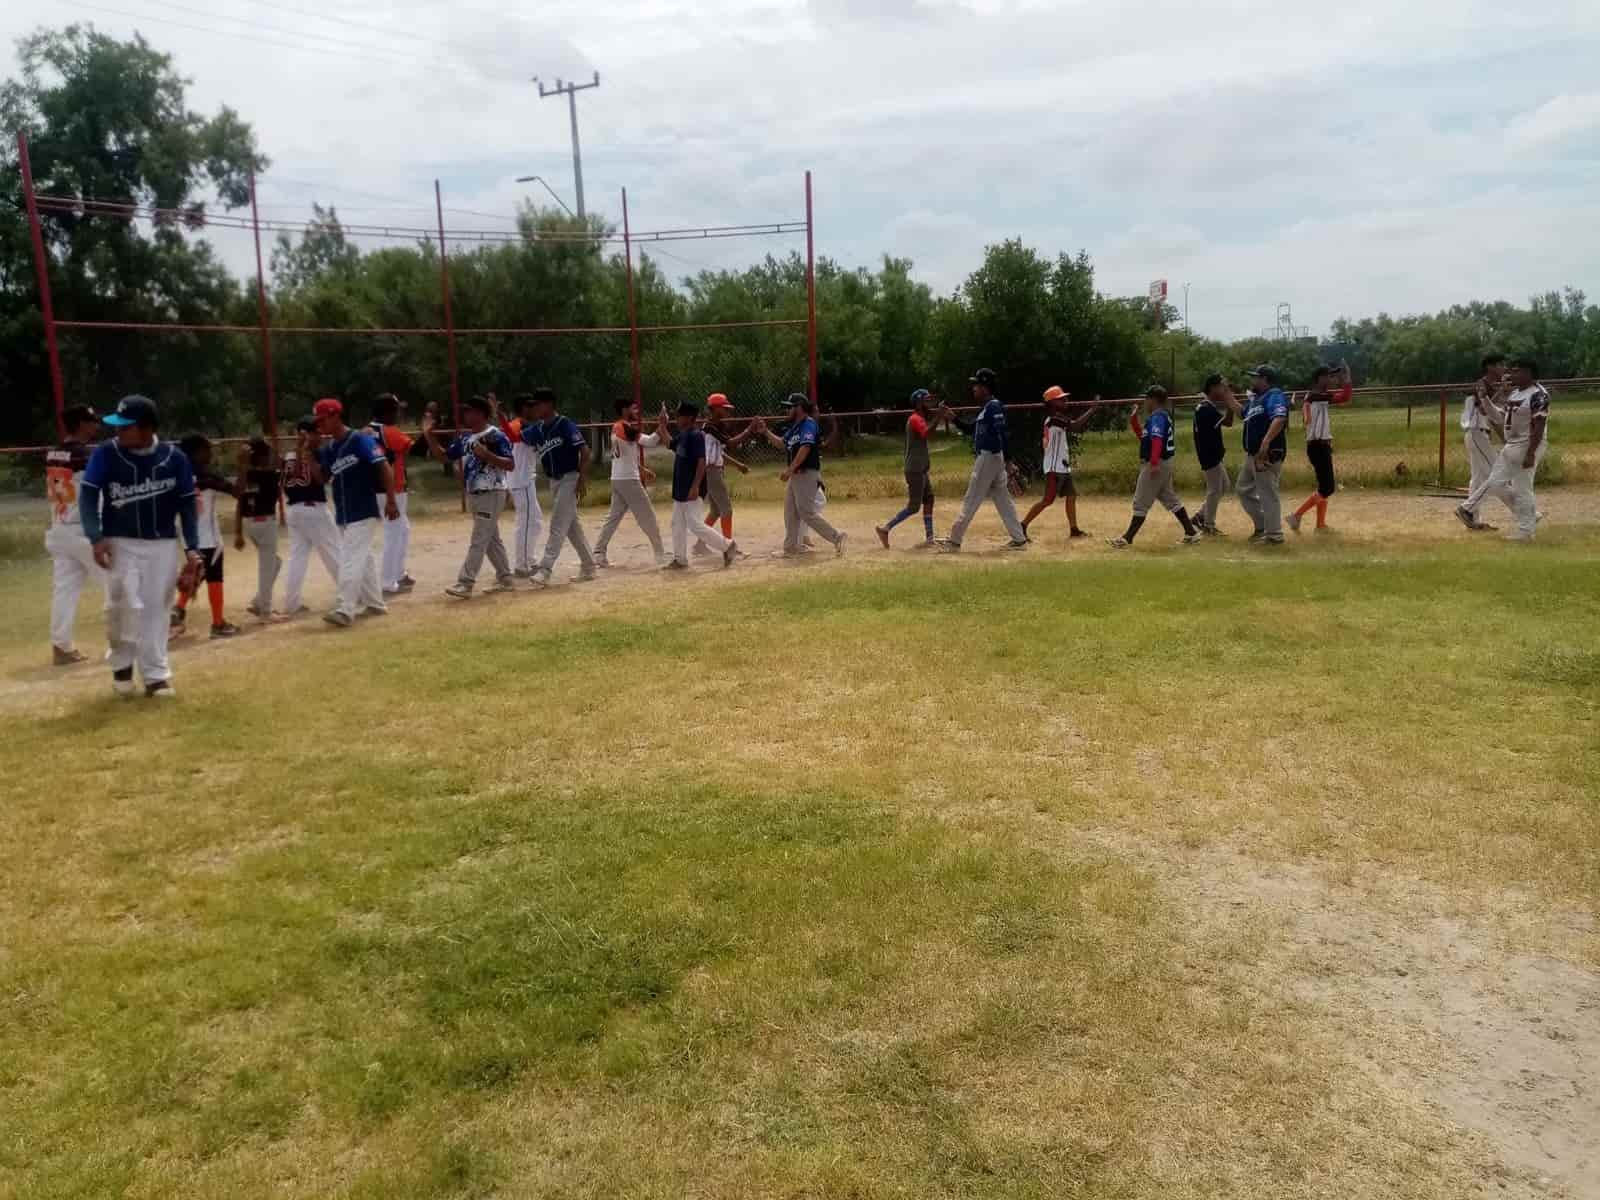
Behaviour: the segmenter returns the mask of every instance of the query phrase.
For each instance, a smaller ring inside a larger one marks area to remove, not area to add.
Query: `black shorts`
[[[1325,498],[1330,497],[1337,491],[1333,465],[1332,442],[1327,440],[1316,440],[1306,442],[1306,454],[1315,472],[1318,493]]]
[[[204,561],[205,567],[204,578],[207,583],[223,583],[223,565],[224,555],[221,546],[199,551]]]
[[[1056,498],[1076,497],[1075,483],[1071,472],[1051,472],[1046,475],[1048,485],[1054,485]]]

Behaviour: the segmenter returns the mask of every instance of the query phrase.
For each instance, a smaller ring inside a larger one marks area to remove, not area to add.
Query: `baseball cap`
[[[1145,394],[1147,398],[1158,399],[1166,399],[1168,395],[1167,389],[1159,384],[1155,384],[1148,387]]]
[[[734,407],[725,394],[718,392],[708,396],[706,403],[709,408],[716,408],[731,409]]]
[[[1267,363],[1263,363],[1245,372],[1247,377],[1261,377],[1269,380],[1276,381],[1278,373],[1275,367]]]
[[[979,368],[970,379],[969,383],[985,386],[992,389],[997,383],[997,375],[991,368]]]
[[[910,402],[913,407],[922,402],[931,398],[931,392],[925,388],[918,388],[911,393]]]
[[[318,417],[331,416],[343,416],[343,406],[339,400],[331,398],[324,398],[317,401],[313,408],[313,415]]]
[[[682,401],[678,407],[677,412],[677,416],[697,416],[699,412],[699,408],[692,401]]]
[[[1056,400],[1065,399],[1071,394],[1059,386],[1052,386],[1043,393],[1042,399],[1047,402]]]
[[[120,400],[115,411],[100,418],[103,424],[118,428],[138,425],[154,428],[158,423],[158,411],[154,402],[146,396],[131,393]]]
[[[796,406],[809,409],[811,403],[806,393],[794,392],[787,397],[786,404],[791,407]]]

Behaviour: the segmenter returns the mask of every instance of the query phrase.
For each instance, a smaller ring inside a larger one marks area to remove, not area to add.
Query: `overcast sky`
[[[603,76],[579,101],[588,207],[615,216],[626,184],[636,228],[800,218],[804,168],[816,172],[818,250],[849,265],[872,264],[885,252],[914,259],[918,277],[947,292],[975,266],[985,243],[1016,235],[1047,252],[1088,250],[1105,292],[1136,295],[1164,276],[1180,308],[1186,281],[1195,331],[1226,338],[1259,333],[1282,300],[1318,334],[1337,316],[1429,311],[1469,297],[1524,301],[1531,292],[1573,284],[1600,298],[1600,3],[1595,0],[1346,0],[1321,4],[1243,0],[1104,0],[1100,3],[944,3],[939,0],[547,0],[518,16],[480,0],[447,4],[250,0],[8,0],[0,19],[7,41],[41,24],[85,20],[118,35],[137,29],[175,57],[202,112],[227,102],[252,123],[272,164],[260,191],[271,216],[300,216],[315,197],[354,221],[431,217],[433,177],[441,178],[447,205],[500,217],[451,216],[452,223],[500,226],[526,191],[513,177],[538,173],[573,202],[566,102],[540,99],[529,76]],[[674,275],[800,246],[791,242],[676,244],[662,264]],[[222,247],[245,270],[248,244]]]

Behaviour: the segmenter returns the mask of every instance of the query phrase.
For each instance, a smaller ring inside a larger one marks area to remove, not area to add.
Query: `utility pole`
[[[1184,300],[1184,326],[1186,334],[1191,332],[1189,320],[1189,292],[1192,284],[1186,281],[1183,286]]]
[[[600,75],[596,71],[591,82],[578,84],[557,79],[553,87],[548,88],[536,75],[533,80],[538,86],[541,99],[565,94],[569,102],[577,216],[581,220],[585,219],[586,212],[585,208],[580,143],[576,105],[576,95],[578,91],[596,88],[600,85]]]

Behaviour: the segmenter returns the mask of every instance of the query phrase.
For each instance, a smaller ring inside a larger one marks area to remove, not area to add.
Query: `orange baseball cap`
[[[1069,398],[1070,393],[1058,386],[1052,386],[1043,393],[1043,400],[1047,402]]]
[[[324,398],[317,401],[312,409],[315,416],[341,416],[343,412],[343,406],[339,400],[332,398]]]
[[[713,408],[721,408],[732,409],[733,406],[725,394],[718,392],[710,395],[707,399],[707,406]]]

